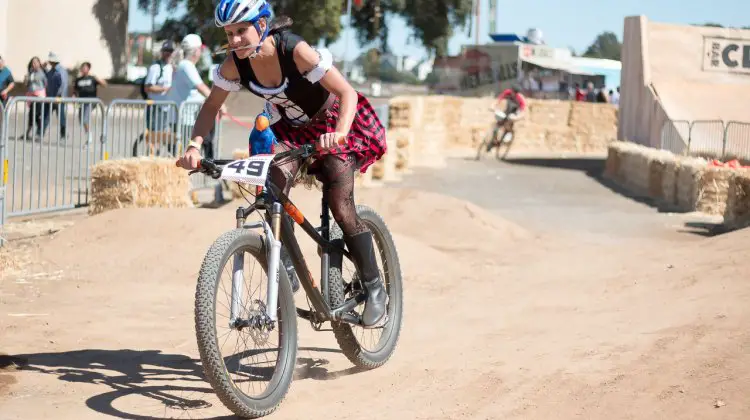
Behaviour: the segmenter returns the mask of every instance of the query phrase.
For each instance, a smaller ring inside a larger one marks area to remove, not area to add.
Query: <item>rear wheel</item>
[[[342,322],[332,321],[334,334],[343,353],[355,366],[368,369],[374,369],[386,363],[396,349],[402,324],[402,310],[403,302],[402,275],[395,243],[382,217],[369,207],[357,205],[357,213],[372,233],[377,257],[379,261],[381,278],[384,282],[389,298],[387,309],[388,321],[382,328],[368,329]],[[363,288],[352,263],[344,258],[342,254],[332,253],[330,259],[328,286],[323,288],[325,297],[333,309],[340,306],[349,298],[357,294]],[[331,224],[330,238],[335,244],[345,247],[343,232],[335,222]],[[361,314],[364,307],[364,303],[354,310]],[[344,260],[351,269],[344,270]]]

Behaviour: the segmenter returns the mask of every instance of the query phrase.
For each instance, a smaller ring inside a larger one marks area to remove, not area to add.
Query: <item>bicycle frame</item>
[[[278,305],[279,269],[281,243],[283,242],[290,256],[301,284],[310,300],[313,311],[297,309],[298,316],[316,323],[328,321],[342,321],[361,326],[361,318],[348,313],[364,301],[365,297],[362,293],[349,299],[337,308],[330,308],[322,293],[317,287],[303,255],[299,244],[293,231],[293,226],[288,219],[282,216],[282,208],[321,248],[321,289],[328,287],[328,277],[331,253],[334,251],[352,260],[349,252],[331,242],[329,238],[330,219],[328,214],[329,210],[325,192],[321,202],[321,225],[320,232],[309,222],[283,191],[268,179],[264,191],[256,197],[256,202],[247,208],[239,207],[236,212],[237,228],[249,229],[262,227],[265,231],[268,254],[267,259],[268,263],[267,272],[268,295],[265,310],[267,317],[274,322],[277,318],[276,309]],[[241,299],[244,280],[244,254],[234,255],[231,304],[230,325],[235,325],[242,305]],[[258,223],[246,224],[247,217],[255,210],[265,210],[271,223],[264,218]],[[271,198],[270,203],[266,203],[266,198]]]

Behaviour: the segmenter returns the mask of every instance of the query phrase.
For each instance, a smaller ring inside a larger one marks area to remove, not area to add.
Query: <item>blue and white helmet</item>
[[[217,27],[223,27],[232,24],[244,22],[251,22],[260,36],[260,40],[253,53],[249,58],[254,58],[258,53],[269,32],[272,13],[270,6],[266,0],[220,0],[215,10],[215,23]],[[264,31],[261,31],[259,20],[264,17],[267,23]]]
[[[242,22],[250,22],[257,25],[257,21],[261,18],[269,19],[272,15],[270,6],[266,0],[220,0],[215,9],[215,23],[217,27],[221,27]]]

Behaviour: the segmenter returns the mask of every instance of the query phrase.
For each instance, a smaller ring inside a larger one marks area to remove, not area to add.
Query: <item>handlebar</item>
[[[215,179],[219,179],[224,166],[234,161],[235,160],[217,159],[213,160],[204,158],[199,161],[198,169],[190,171],[189,174],[191,175],[195,173],[203,173]],[[279,153],[274,156],[274,162],[283,159],[299,159],[297,158],[305,159],[317,153],[316,148],[314,144],[305,144],[294,149],[284,152]]]

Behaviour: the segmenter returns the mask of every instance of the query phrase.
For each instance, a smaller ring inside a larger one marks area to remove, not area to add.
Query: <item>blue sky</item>
[[[714,22],[729,26],[750,26],[750,0],[577,0],[570,2],[555,0],[535,0],[531,2],[503,0],[497,0],[497,18],[498,32],[525,34],[530,27],[540,28],[548,45],[556,47],[571,47],[578,52],[585,50],[598,34],[604,31],[613,31],[622,40],[623,20],[626,16],[642,14],[655,21],[684,24]],[[416,41],[404,46],[401,42],[411,33],[401,18],[391,18],[388,23],[391,27],[389,46],[393,53],[421,58],[426,55],[424,48]],[[350,37],[348,58],[356,57],[361,50],[350,31],[344,29],[338,41],[329,47],[336,56],[343,56],[346,37]],[[129,30],[150,31],[151,17],[131,6],[129,20]],[[461,45],[474,42],[474,36],[469,36],[467,27],[455,34],[449,44],[449,53],[454,54],[460,51]],[[488,23],[488,0],[482,0],[483,12],[481,26],[480,43],[490,42]],[[165,10],[156,17],[157,25],[169,16]],[[184,7],[172,12],[175,17],[185,13]]]

